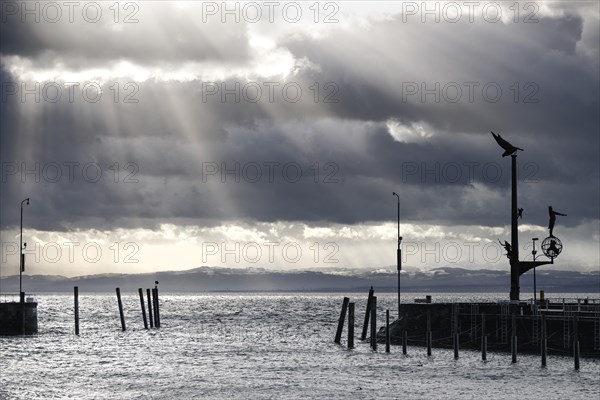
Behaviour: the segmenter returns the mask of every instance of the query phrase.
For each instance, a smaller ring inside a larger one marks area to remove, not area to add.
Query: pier
[[[0,300],[0,336],[21,335],[29,335],[38,333],[37,304],[34,297],[30,296],[26,297],[24,293],[20,296],[17,294],[12,295],[8,294],[3,294]]]
[[[533,304],[529,302],[465,303],[403,303],[401,317],[390,324],[389,332],[391,344],[402,345],[404,332],[406,332],[408,345],[426,347],[428,326],[430,326],[431,346],[435,348],[453,348],[455,336],[459,339],[459,347],[480,350],[486,336],[487,350],[503,352],[511,352],[512,337],[518,337],[518,353],[526,353],[539,354],[542,342],[545,336],[548,354],[573,355],[575,343],[579,342],[581,357],[600,357],[600,299],[565,299],[565,302],[548,300],[539,304]],[[385,329],[380,329],[377,334],[377,341],[384,344],[386,340]],[[431,315],[429,325],[427,314]],[[515,324],[513,328],[513,317]]]

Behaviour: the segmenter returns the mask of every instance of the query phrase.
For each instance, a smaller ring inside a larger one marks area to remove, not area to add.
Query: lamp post
[[[535,246],[536,241],[540,239],[536,237],[537,238],[532,238],[533,247],[532,252],[534,264],[533,270],[534,286],[534,305],[538,304],[537,303],[537,297],[536,278],[536,266],[535,268],[536,256],[537,252]]]
[[[397,290],[398,292],[398,318],[400,318],[401,298],[401,275],[400,277],[401,269],[401,244],[402,238],[400,235],[400,199],[397,193],[393,192],[393,195],[397,197],[397,235],[398,239],[397,244],[397,260],[398,282]]]
[[[29,205],[29,198],[22,200],[20,208],[20,261],[19,259],[20,265],[20,281],[19,279],[20,288],[19,292],[21,297],[22,297],[21,292],[22,294],[22,273],[24,270],[23,247],[23,204]]]

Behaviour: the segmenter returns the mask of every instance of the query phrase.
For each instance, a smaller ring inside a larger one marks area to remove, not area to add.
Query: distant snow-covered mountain
[[[365,291],[372,285],[379,291],[396,291],[397,277],[396,272],[383,270],[372,272],[363,270],[290,271],[273,271],[257,268],[240,269],[209,267],[201,267],[183,271],[169,271],[140,274],[106,274],[75,277],[52,276],[44,275],[23,276],[23,288],[28,293],[73,291],[73,286],[78,286],[80,291],[91,292],[113,291],[115,287],[120,287],[122,291],[132,291],[153,286],[156,279],[160,282],[160,287],[163,292],[265,291]],[[417,292],[508,292],[510,285],[510,275],[508,271],[487,270],[476,270],[446,267],[423,272],[415,271],[402,273],[402,290]],[[600,272],[588,273],[573,271],[540,270],[537,273],[537,288],[548,293],[569,292],[600,293]],[[18,292],[19,280],[17,275],[0,278],[0,292]],[[521,292],[531,292],[533,283],[532,273],[521,276]]]

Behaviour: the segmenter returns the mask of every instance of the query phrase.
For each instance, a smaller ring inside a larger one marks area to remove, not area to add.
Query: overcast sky
[[[510,157],[503,158],[490,130],[519,147],[519,206],[524,208],[520,229],[521,259],[531,258],[531,237],[547,238],[548,205],[569,216],[558,218],[554,233],[565,247],[551,268],[599,271],[600,136],[599,113],[600,9],[597,1],[533,2],[428,2],[426,10],[423,2],[269,2],[239,3],[205,2],[59,2],[2,2],[0,79],[2,84],[0,155],[2,166],[0,217],[3,276],[18,273],[19,203],[28,196],[32,202],[24,208],[24,240],[27,244],[27,273],[73,275],[187,269],[204,265],[277,269],[394,270],[396,261],[396,192],[400,194],[404,260],[407,270],[453,266],[469,268],[510,269],[497,240],[510,240]]]

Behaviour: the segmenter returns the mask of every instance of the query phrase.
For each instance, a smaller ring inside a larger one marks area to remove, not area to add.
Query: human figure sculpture
[[[549,206],[549,224],[548,228],[550,233],[550,236],[553,237],[553,230],[556,220],[556,216],[558,215],[563,216],[567,216],[567,215],[553,210],[552,206]]]
[[[509,258],[510,260],[512,253],[512,247],[505,239],[504,244],[498,239],[499,242],[501,246],[503,246],[507,253],[506,254],[507,258]]]

